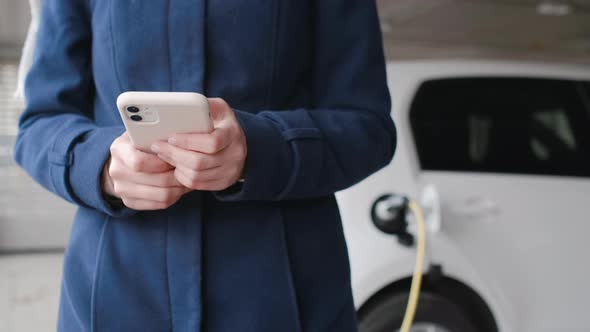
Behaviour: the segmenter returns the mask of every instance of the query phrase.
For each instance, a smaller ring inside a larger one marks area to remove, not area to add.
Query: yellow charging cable
[[[412,325],[417,307],[423,272],[425,256],[426,234],[425,223],[421,208],[419,206],[416,202],[410,200],[409,205],[408,205],[412,213],[415,217],[417,226],[417,240],[416,261],[411,284],[410,292],[407,306],[400,332],[409,332]]]

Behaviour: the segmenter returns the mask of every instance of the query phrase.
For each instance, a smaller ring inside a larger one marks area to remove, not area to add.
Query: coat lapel
[[[190,91],[204,93],[204,85],[206,62],[206,1],[170,0],[170,12],[169,25],[168,35],[170,53],[171,91]]]
[[[205,0],[198,1],[174,0],[163,1],[111,0],[111,17],[115,72],[122,91],[188,91],[204,93],[205,64]],[[174,208],[167,211],[165,251],[171,322],[174,331],[199,331],[202,318],[202,292],[201,288],[202,270],[202,196],[200,192],[192,192]]]

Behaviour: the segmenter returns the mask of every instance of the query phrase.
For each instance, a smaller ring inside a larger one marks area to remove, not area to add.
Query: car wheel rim
[[[410,332],[452,332],[447,329],[446,328],[434,323],[417,323],[412,325]],[[399,328],[396,332],[400,332]]]

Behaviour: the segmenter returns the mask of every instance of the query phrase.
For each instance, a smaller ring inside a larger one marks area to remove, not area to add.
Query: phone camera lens
[[[140,121],[142,121],[142,117],[138,115],[132,115],[130,118],[131,120],[139,122]]]
[[[137,113],[139,112],[139,108],[134,106],[131,106],[127,108],[127,111],[131,113]]]

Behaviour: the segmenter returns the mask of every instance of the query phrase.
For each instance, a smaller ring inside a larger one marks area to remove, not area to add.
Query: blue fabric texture
[[[34,60],[25,85],[26,108],[20,119],[14,159],[43,187],[78,206],[64,262],[58,331],[118,331],[295,332],[356,331],[347,249],[334,193],[355,184],[390,162],[395,149],[395,130],[391,117],[380,31],[373,0],[333,0],[311,1],[279,0],[165,0],[161,1],[111,0],[44,0]],[[102,197],[100,175],[112,141],[124,131],[115,103],[118,94],[127,91],[192,91],[223,98],[234,108],[249,145],[244,182],[221,192],[191,192],[170,208],[158,211],[137,211],[127,208],[114,208]]]

